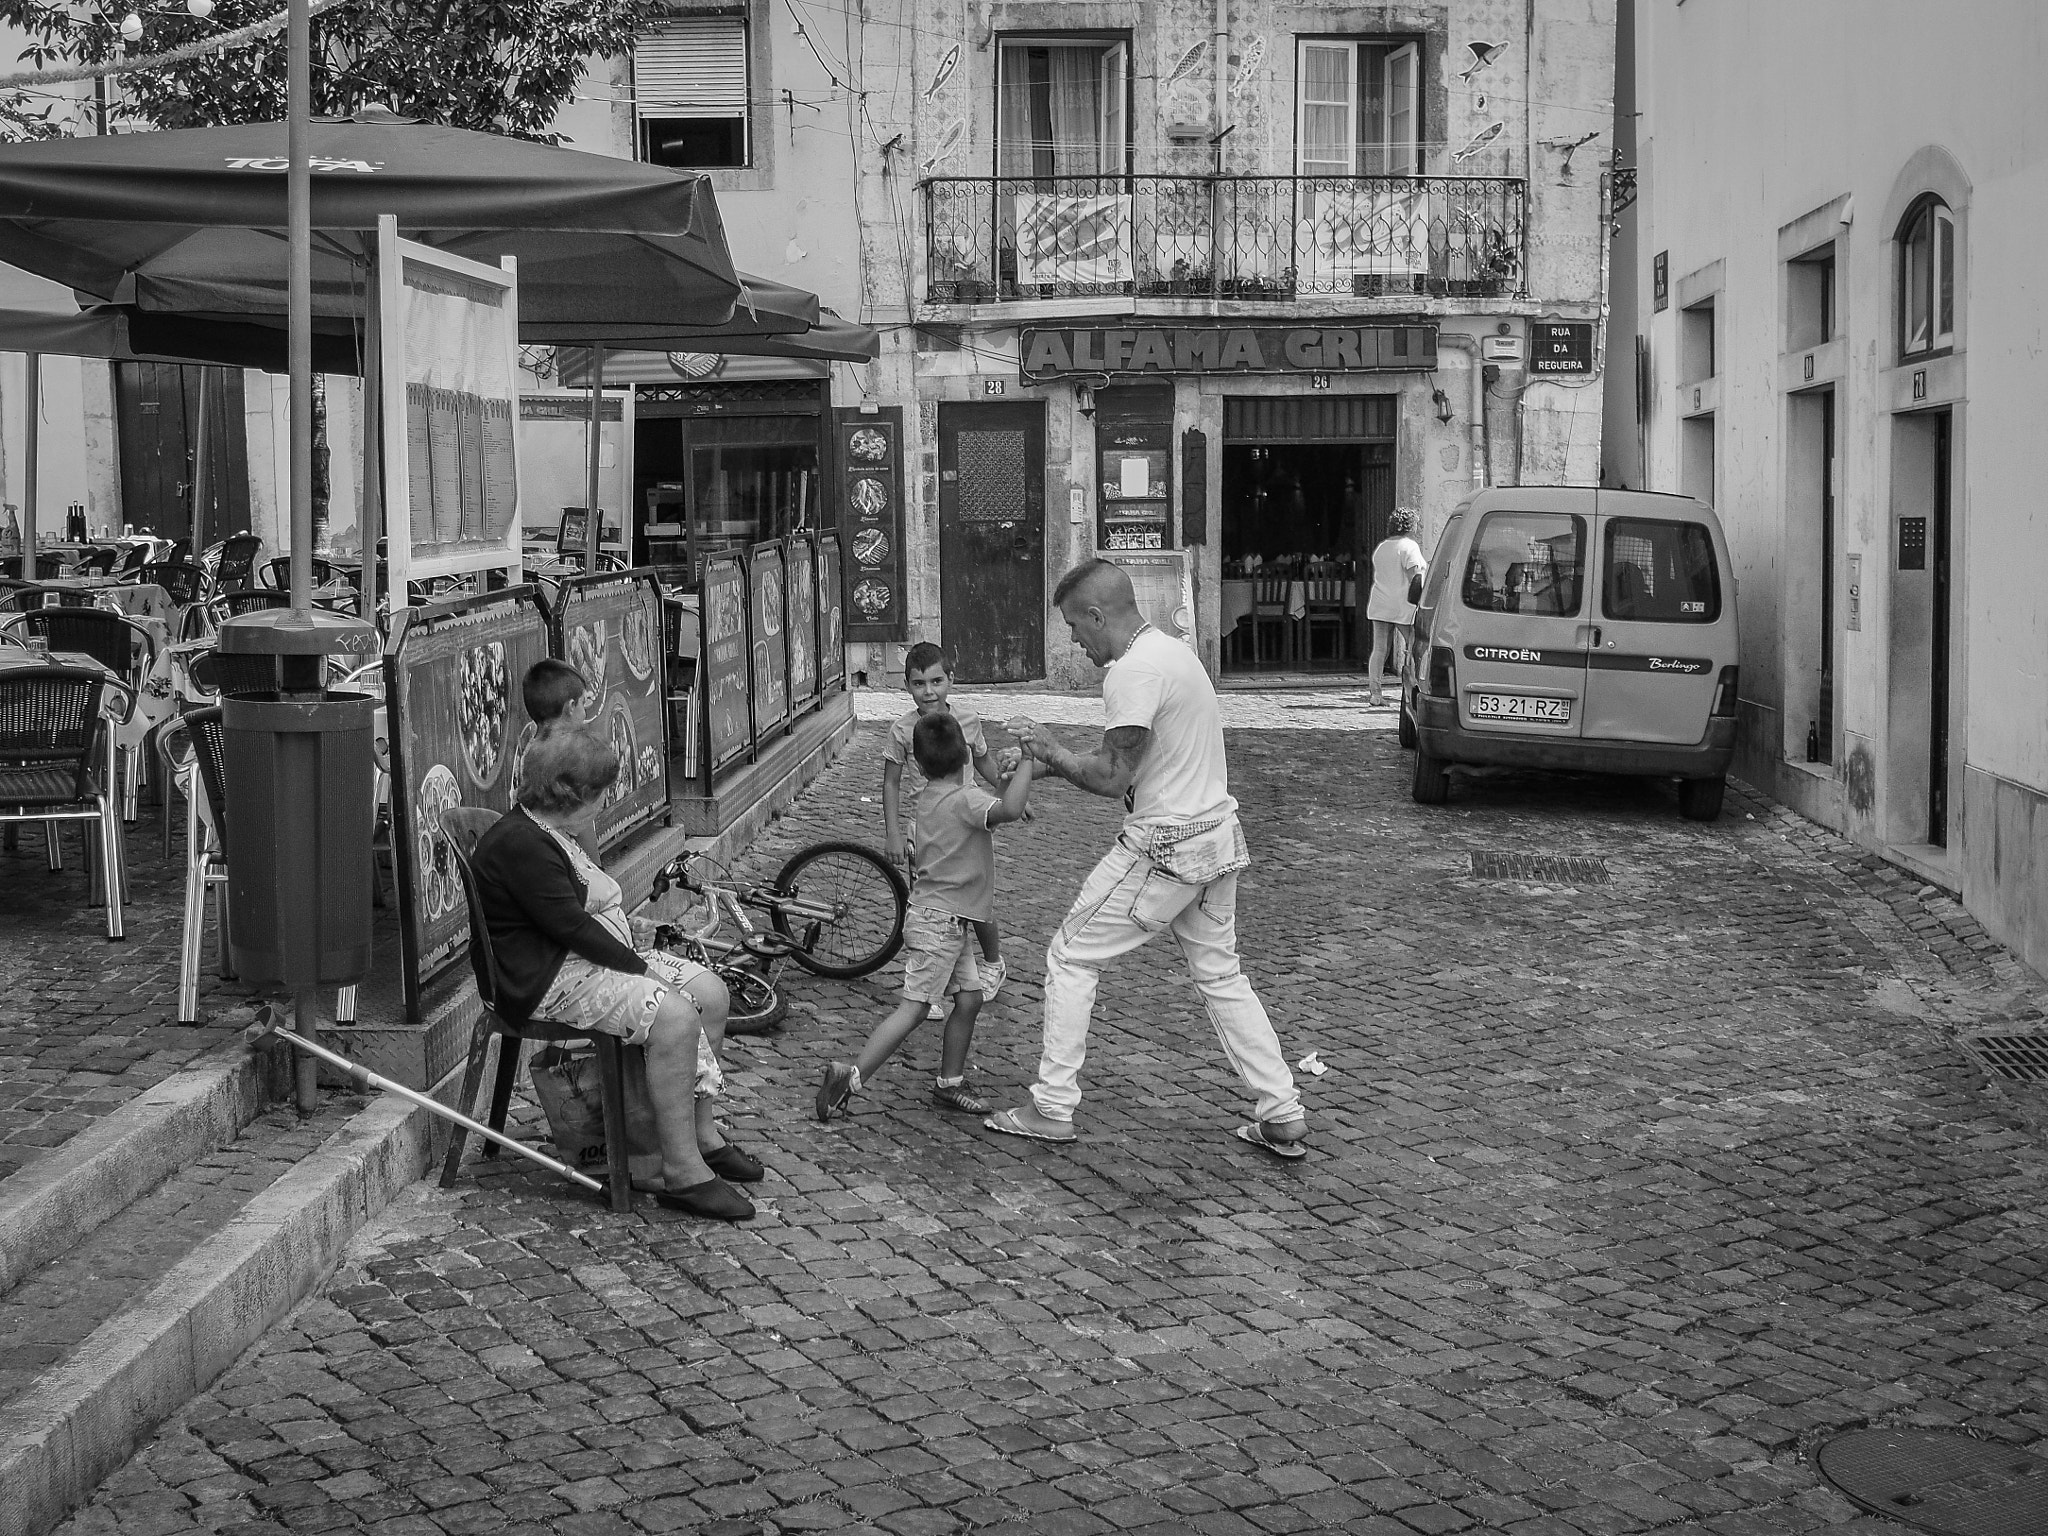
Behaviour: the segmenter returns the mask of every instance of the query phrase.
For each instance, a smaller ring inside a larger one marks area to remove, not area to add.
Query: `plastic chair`
[[[216,964],[220,977],[232,978],[227,911],[221,892],[228,882],[223,711],[217,706],[188,713],[168,724],[156,742],[168,783],[177,783],[187,799],[187,848],[177,1016],[179,1024],[196,1025],[199,956],[203,941],[207,897],[214,898],[216,938]],[[336,1007],[336,1022],[351,1023],[355,1017],[356,988],[339,989]]]
[[[33,820],[44,825],[49,869],[62,870],[58,831],[65,821],[96,822],[98,839],[97,886],[105,902],[109,940],[124,937],[122,906],[124,877],[117,803],[112,788],[116,776],[112,745],[101,710],[106,679],[81,669],[54,665],[12,669],[0,674],[0,822],[10,827]],[[103,741],[107,746],[104,777],[97,762]]]
[[[508,1021],[499,1011],[497,973],[487,919],[471,862],[477,843],[498,817],[494,811],[460,806],[441,812],[442,836],[453,853],[466,899],[470,925],[469,955],[483,1009],[473,1030],[462,1088],[453,1108],[472,1116],[492,1036],[499,1038],[497,1069],[486,1126],[502,1133],[524,1043],[593,1043],[597,1057],[608,1163],[608,1182],[611,1210],[630,1213],[633,1203],[625,1129],[622,1043],[617,1037],[545,1020]],[[452,1188],[459,1172],[467,1132],[455,1126],[439,1180],[441,1188]],[[481,1155],[496,1158],[497,1144],[487,1142]]]
[[[1255,584],[1252,618],[1254,666],[1264,666],[1265,656],[1262,636],[1267,626],[1277,626],[1280,636],[1280,659],[1284,664],[1294,659],[1297,628],[1295,620],[1289,609],[1289,580],[1282,578],[1260,578]]]

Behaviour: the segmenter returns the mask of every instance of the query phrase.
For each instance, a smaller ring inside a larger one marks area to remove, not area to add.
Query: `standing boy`
[[[1030,759],[1022,760],[999,799],[966,780],[970,748],[955,716],[938,710],[918,720],[911,733],[912,755],[927,780],[917,799],[916,881],[904,927],[905,957],[903,1001],[874,1031],[856,1063],[833,1061],[826,1069],[816,1097],[817,1118],[827,1122],[894,1053],[934,1005],[952,999],[943,1032],[941,1064],[932,1099],[943,1108],[985,1115],[989,1106],[967,1088],[965,1073],[975,1022],[987,989],[967,929],[994,922],[994,827],[1024,818],[1034,769]]]
[[[970,710],[953,710],[949,703],[950,679],[948,666],[939,645],[926,641],[913,644],[906,653],[904,678],[915,707],[893,722],[884,746],[883,797],[887,854],[892,864],[904,865],[917,827],[913,817],[907,836],[901,813],[902,781],[906,764],[917,767],[912,751],[913,732],[919,720],[935,715],[949,715],[957,722],[975,773],[999,794],[1005,786],[990,757],[981,722]],[[1006,974],[997,925],[992,919],[973,924],[981,956],[980,973],[985,998],[997,996]],[[967,764],[963,762],[958,775],[965,782]]]

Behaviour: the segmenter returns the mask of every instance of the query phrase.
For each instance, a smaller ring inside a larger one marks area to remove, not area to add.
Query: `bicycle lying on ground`
[[[828,979],[854,979],[881,969],[901,948],[909,890],[903,877],[879,852],[854,842],[823,842],[804,848],[791,857],[768,885],[741,888],[707,879],[700,871],[716,862],[703,855],[684,854],[656,875],[651,898],[658,900],[678,888],[696,898],[685,912],[655,924],[655,947],[676,952],[712,969],[726,984],[731,1001],[726,1028],[727,1035],[759,1034],[777,1026],[788,1010],[775,976],[785,959]],[[739,937],[728,941],[717,934],[728,919]],[[766,929],[749,915],[750,909],[768,917]]]

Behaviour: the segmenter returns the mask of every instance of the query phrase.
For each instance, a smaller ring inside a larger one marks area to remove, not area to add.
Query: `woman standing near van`
[[[1373,550],[1370,561],[1372,580],[1365,613],[1372,626],[1372,646],[1367,668],[1371,707],[1383,707],[1382,671],[1390,656],[1397,680],[1412,636],[1416,605],[1408,600],[1412,582],[1426,573],[1428,563],[1413,535],[1419,520],[1413,508],[1397,507],[1389,514],[1389,535]]]

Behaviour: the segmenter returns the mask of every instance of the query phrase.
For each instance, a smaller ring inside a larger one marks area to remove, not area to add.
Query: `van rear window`
[[[1579,612],[1584,563],[1585,518],[1573,515],[1527,511],[1489,511],[1481,521],[1467,559],[1461,598],[1467,608],[1526,615],[1568,617]]]
[[[1699,523],[1616,517],[1605,523],[1602,556],[1602,614],[1610,620],[1706,625],[1719,620],[1722,603],[1718,569],[1710,531]]]

